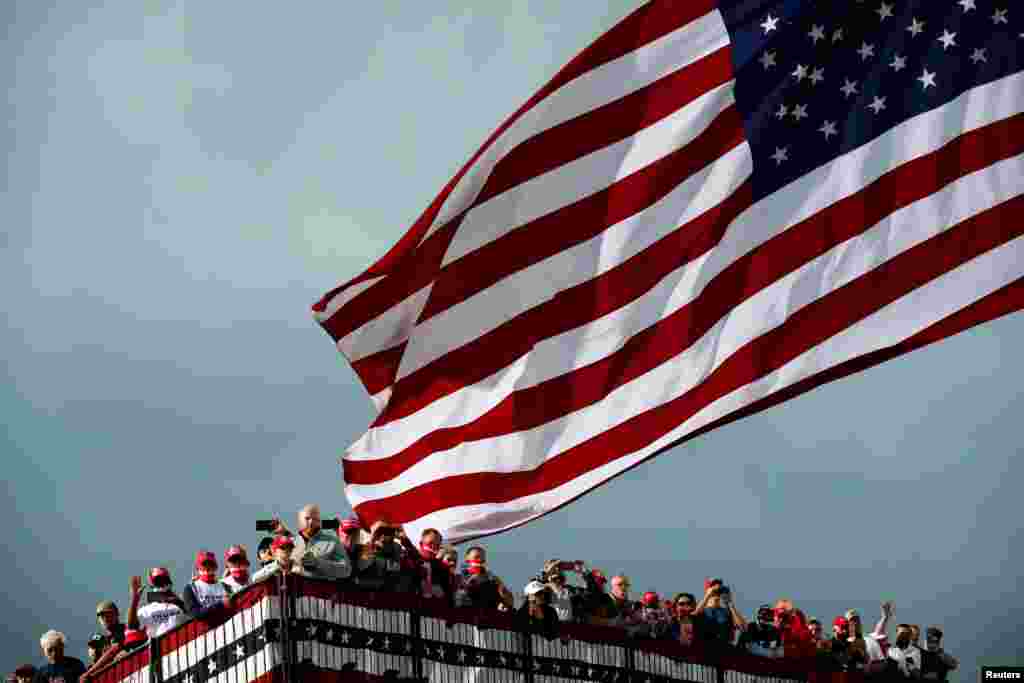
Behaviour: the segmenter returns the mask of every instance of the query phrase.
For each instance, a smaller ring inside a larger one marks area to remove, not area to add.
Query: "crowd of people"
[[[434,529],[425,529],[415,545],[398,525],[380,519],[366,530],[357,518],[322,522],[318,506],[308,504],[298,513],[298,530],[294,533],[280,520],[271,521],[268,535],[258,544],[255,571],[244,546],[235,545],[225,550],[223,571],[214,553],[203,549],[196,554],[192,579],[177,593],[167,568],[152,568],[145,587],[141,576],[130,578],[130,602],[124,621],[116,604],[108,599],[97,604],[96,618],[101,630],[88,639],[88,663],[65,655],[65,635],[50,629],[39,640],[46,664],[39,668],[25,664],[8,676],[8,683],[83,683],[110,664],[147,645],[149,641],[192,619],[202,619],[232,607],[232,598],[249,586],[286,573],[336,581],[343,590],[411,593],[447,607],[510,612],[522,630],[539,633],[549,638],[567,637],[561,626],[570,622],[620,628],[627,637],[671,640],[700,653],[743,652],[766,658],[814,658],[815,666],[902,679],[945,681],[959,662],[942,649],[942,630],[934,625],[926,629],[924,648],[920,644],[921,629],[917,624],[897,623],[893,641],[887,637],[895,606],[883,601],[879,620],[869,632],[854,608],[832,619],[830,635],[820,620],[808,617],[787,598],[760,605],[747,620],[736,607],[731,590],[721,579],[707,579],[699,596],[683,591],[668,600],[648,591],[638,600],[631,599],[631,582],[625,574],[610,577],[580,561],[549,560],[524,588],[518,608],[515,594],[488,565],[486,549],[474,545],[465,551],[460,569],[458,552]]]

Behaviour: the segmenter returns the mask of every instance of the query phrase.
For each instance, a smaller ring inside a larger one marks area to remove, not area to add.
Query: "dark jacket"
[[[514,621],[516,629],[525,633],[533,633],[538,634],[547,639],[551,640],[558,637],[560,620],[556,611],[549,605],[542,605],[543,619],[538,619],[530,615],[528,601],[514,611]]]

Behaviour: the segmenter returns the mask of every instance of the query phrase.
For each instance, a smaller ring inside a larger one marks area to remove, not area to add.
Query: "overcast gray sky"
[[[361,386],[308,312],[321,293],[360,272],[390,246],[493,129],[573,55],[641,2],[587,1],[299,3],[19,0],[1,4],[0,72],[8,97],[0,252],[3,321],[0,452],[6,473],[2,508],[9,558],[0,565],[1,667],[39,660],[38,636],[51,626],[67,632],[70,652],[83,657],[96,602],[107,597],[126,603],[129,575],[162,564],[183,580],[197,548],[257,542],[253,520],[319,500],[325,513],[346,512],[337,457],[369,424],[372,408]],[[495,567],[513,584],[523,584],[546,557],[589,560],[609,572],[627,571],[638,590],[697,591],[706,575],[724,575],[746,614],[762,602],[789,595],[810,614],[829,619],[851,606],[875,618],[881,598],[896,599],[896,620],[945,626],[947,643],[973,681],[977,662],[1024,662],[1021,429],[1024,317],[1018,314],[827,387],[677,448],[556,514],[489,541]]]

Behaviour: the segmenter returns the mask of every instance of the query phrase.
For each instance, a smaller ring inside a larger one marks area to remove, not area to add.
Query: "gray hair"
[[[42,649],[45,650],[50,646],[59,642],[62,646],[65,642],[65,635],[62,633],[55,630],[48,630],[40,639],[40,644]]]

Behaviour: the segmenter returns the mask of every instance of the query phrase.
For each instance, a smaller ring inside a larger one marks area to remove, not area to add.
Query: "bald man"
[[[298,533],[294,538],[295,547],[292,554],[296,571],[310,577],[335,580],[344,580],[350,577],[352,569],[351,561],[344,546],[336,534],[322,529],[320,511],[317,505],[311,504],[303,507],[298,514]]]

